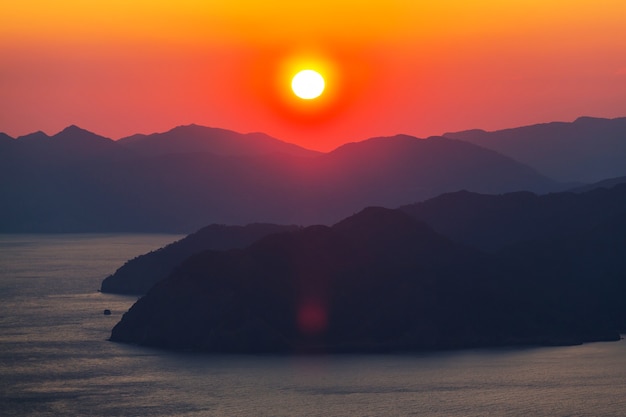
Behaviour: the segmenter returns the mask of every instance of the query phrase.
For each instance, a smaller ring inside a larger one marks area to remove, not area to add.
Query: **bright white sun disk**
[[[311,69],[306,69],[299,72],[293,77],[291,85],[293,91],[295,95],[302,99],[310,100],[319,97],[325,89],[325,81],[321,74]]]

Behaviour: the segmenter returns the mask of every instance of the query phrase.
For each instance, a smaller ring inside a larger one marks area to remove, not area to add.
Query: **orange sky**
[[[197,1],[91,0],[1,0],[0,27],[0,131],[16,136],[40,130],[52,135],[71,123],[114,139],[135,133],[151,133],[190,123],[227,128],[242,132],[259,131],[314,149],[329,150],[345,142],[402,132],[422,137],[468,128],[495,129],[556,120],[571,120],[582,115],[605,117],[626,116],[626,3],[622,0],[567,1],[511,0],[380,0],[361,1],[317,0],[311,3],[279,0]],[[327,89],[320,99],[307,102],[294,98],[289,89],[291,72],[302,66],[314,66],[326,75]]]

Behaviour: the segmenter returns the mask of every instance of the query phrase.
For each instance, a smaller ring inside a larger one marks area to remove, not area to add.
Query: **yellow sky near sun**
[[[314,1],[272,0],[205,1],[191,0],[166,1],[150,0],[54,0],[3,1],[0,17],[0,32],[4,41],[77,42],[88,40],[106,42],[166,39],[170,42],[273,42],[311,37],[368,41],[410,41],[415,39],[467,37],[522,32],[526,34],[564,32],[585,28],[590,31],[596,24],[605,29],[607,25],[622,25],[626,16],[626,2],[619,0],[578,1],[512,0],[368,0],[318,0]]]
[[[599,44],[605,49],[626,47],[626,1],[620,0],[506,0],[318,0],[309,2],[288,0],[202,0],[159,1],[155,0],[31,0],[9,1],[4,0],[0,12],[0,50],[7,56],[34,53],[87,57],[93,54],[112,57],[139,56],[167,50],[202,52],[202,48],[231,48],[235,50],[279,47],[284,49],[304,47],[322,48],[339,45],[345,48],[407,50],[412,59],[420,58],[409,51],[425,54],[424,63],[440,55],[483,53],[492,48],[555,52],[597,49]]]

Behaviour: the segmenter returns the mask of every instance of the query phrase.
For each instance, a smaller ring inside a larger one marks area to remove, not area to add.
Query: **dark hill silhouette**
[[[487,195],[463,191],[447,194],[419,203],[401,207],[403,211],[428,224],[438,232],[453,240],[485,250],[493,251],[515,243],[553,237],[563,237],[591,230],[607,218],[618,214],[626,209],[626,184],[621,184],[610,189],[600,188],[582,193],[565,192],[548,194],[539,196],[529,192],[519,192],[500,195]]]
[[[54,135],[50,138],[53,143],[65,147],[68,151],[77,153],[81,157],[93,155],[101,156],[102,152],[115,148],[115,142],[112,140],[73,125],[71,125],[60,132]]]
[[[51,138],[47,134],[41,131],[37,131],[26,135],[20,136],[16,139],[21,143],[26,143],[45,142],[49,140]]]
[[[298,226],[283,226],[268,224],[252,224],[245,226],[228,226],[215,224],[206,227],[184,238],[158,250],[139,256],[127,262],[113,274],[104,279],[101,288],[101,292],[127,294],[144,294],[155,284],[168,276],[177,265],[194,254],[207,250],[223,250],[246,247],[261,238],[271,234],[296,230]]]
[[[611,188],[617,185],[621,184],[626,183],[626,175],[621,177],[613,178],[606,179],[595,183],[589,184],[582,186],[575,187],[567,191],[573,192],[580,193],[589,191],[600,188]]]
[[[185,126],[180,126],[163,133],[157,133],[148,135],[138,134],[118,140],[118,142],[144,156],[155,156],[176,153],[207,152],[225,156],[256,156],[277,153],[283,153],[296,156],[314,156],[320,153],[278,140],[263,133],[253,133],[243,134],[224,129],[206,127],[193,124]]]
[[[531,190],[543,193],[558,187],[555,183],[526,166],[492,151],[460,141],[439,137],[419,139],[404,134],[391,137],[382,137],[344,145],[332,152],[320,157],[321,167],[316,168],[319,173],[330,175],[324,179],[341,195],[352,195],[359,205],[351,208],[353,212],[367,205],[397,206],[406,202],[407,195],[414,195],[414,201],[433,197],[442,193],[464,189],[487,193],[501,192],[505,189],[512,190]],[[377,200],[372,200],[371,195],[375,189],[375,195],[380,196]]]
[[[586,183],[595,182],[608,178],[626,175],[626,117],[611,119],[582,117],[571,123],[555,122],[489,132],[478,130],[471,130],[445,134],[444,136],[467,141],[499,152],[536,169],[540,172],[559,181],[566,182],[570,181]]]
[[[585,308],[568,300],[579,301],[584,295],[577,286],[555,307],[545,302],[540,292],[532,292],[543,283],[532,278],[525,284],[526,277],[514,271],[515,260],[509,264],[469,248],[453,243],[401,211],[378,208],[369,208],[332,226],[312,226],[294,232],[271,235],[244,249],[221,252],[206,251],[189,258],[166,279],[157,284],[127,312],[112,331],[111,340],[167,348],[236,353],[271,352],[372,352],[396,350],[442,349],[519,344],[565,344],[596,340],[616,340],[619,336],[609,311]],[[555,294],[551,284],[547,292],[549,300]]]
[[[590,230],[575,231],[565,236],[552,236],[519,243],[505,248],[498,255],[500,263],[512,279],[508,284],[508,290],[528,298],[534,308],[546,308],[554,312],[554,318],[559,324],[559,331],[567,331],[572,325],[572,319],[589,333],[610,328],[616,329],[623,333],[626,329],[626,305],[623,300],[626,295],[626,280],[624,274],[626,267],[626,208],[620,213],[607,217]],[[535,316],[524,325],[529,333],[533,327],[540,326],[541,316]]]
[[[204,252],[189,259],[167,279],[159,283],[128,312],[112,332],[112,340],[175,348],[190,348],[210,351],[247,352],[374,350],[405,347],[412,344],[430,346],[449,345],[458,341],[457,327],[463,327],[471,315],[436,315],[433,310],[459,309],[471,302],[477,302],[480,293],[464,291],[466,285],[452,286],[446,297],[440,291],[450,277],[448,262],[442,264],[440,253],[450,253],[467,274],[472,274],[472,251],[459,248],[401,212],[371,208],[333,227],[311,226],[296,232],[271,235],[242,250],[223,252]],[[382,270],[386,271],[383,281],[378,276]],[[424,251],[419,257],[413,250]]]
[[[608,189],[600,188],[579,194],[570,192],[557,193],[540,196],[529,192],[519,192],[500,195],[487,195],[463,191],[441,195],[421,203],[400,207],[402,211],[427,224],[443,235],[455,241],[484,250],[494,252],[504,247],[531,241],[554,239],[566,239],[570,236],[593,230],[609,218],[618,215],[626,209],[626,183]],[[130,261],[103,282],[101,291],[117,293],[143,294],[154,284],[168,275],[175,266],[186,258],[205,249],[227,249],[244,247],[265,235],[293,227],[267,225],[231,226],[211,225],[166,248],[143,255]],[[340,228],[349,223],[349,218],[339,223],[336,227]]]
[[[442,138],[419,139],[406,136],[375,139],[344,146],[332,152],[315,156],[299,156],[283,152],[247,155],[243,145],[254,147],[252,137],[238,141],[241,153],[236,156],[205,152],[181,152],[147,156],[122,144],[75,127],[71,127],[47,139],[23,142],[18,139],[11,150],[2,153],[3,163],[0,167],[0,192],[5,197],[0,210],[0,232],[166,232],[189,233],[211,223],[246,224],[257,222],[297,224],[332,223],[368,205],[395,206],[436,196],[442,192],[463,189],[493,193],[526,189],[545,192],[556,184],[525,166],[491,151],[460,141]],[[138,142],[155,140],[146,137]]]

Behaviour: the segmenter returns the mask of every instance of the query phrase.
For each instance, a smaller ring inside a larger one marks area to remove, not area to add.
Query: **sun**
[[[302,99],[309,100],[319,97],[323,92],[325,88],[325,81],[322,75],[317,71],[310,69],[304,69],[295,74],[292,80],[291,85],[293,93],[298,97]]]

